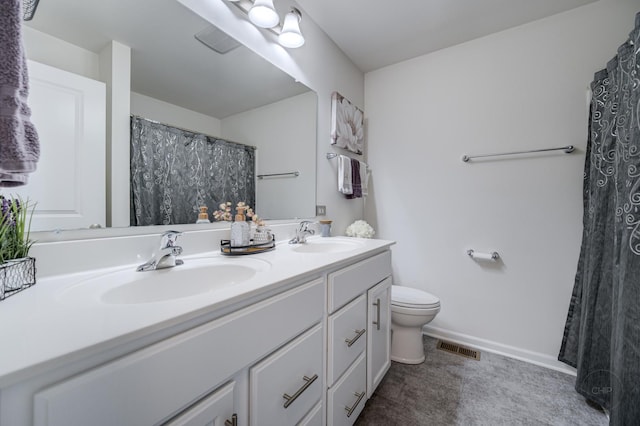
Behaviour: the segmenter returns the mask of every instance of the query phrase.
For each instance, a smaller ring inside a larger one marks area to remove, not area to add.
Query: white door
[[[31,231],[86,228],[93,224],[105,225],[106,205],[105,173],[106,137],[106,89],[104,83],[33,61],[28,61],[30,84],[29,106],[32,110],[32,119],[39,135],[41,154],[36,171],[29,176],[29,183],[25,186],[13,189],[5,195],[19,195],[37,203]]]

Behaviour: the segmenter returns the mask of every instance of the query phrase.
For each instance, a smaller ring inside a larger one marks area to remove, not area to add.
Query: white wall
[[[96,80],[100,80],[100,71],[99,67],[100,63],[98,54],[69,43],[34,29],[27,26],[23,26],[23,39],[27,58],[51,66]]]
[[[222,119],[222,138],[257,146],[257,174],[283,173],[297,171],[301,174],[296,177],[276,177],[257,180],[257,194],[255,210],[261,218],[306,218],[315,216],[315,193],[307,189],[315,187],[316,171],[316,135],[317,97],[312,91],[271,104]]]
[[[135,92],[131,92],[131,114],[196,132],[200,132],[212,136],[221,136],[221,122],[219,119],[190,110],[153,98]]]
[[[303,16],[301,27],[307,43],[299,49],[285,49],[278,45],[275,35],[265,30],[261,30],[252,25],[232,4],[223,1],[177,0],[215,25],[316,92],[318,96],[317,147],[317,189],[316,193],[317,203],[327,205],[327,218],[334,220],[332,228],[334,235],[344,234],[346,227],[356,219],[363,218],[363,199],[349,200],[337,192],[337,162],[327,160],[325,154],[334,150],[330,145],[330,99],[332,91],[338,91],[356,105],[362,107],[364,103],[364,76],[346,56],[309,17],[302,8]],[[276,8],[292,5],[298,7],[294,2],[282,3],[275,0]]]
[[[365,111],[368,128],[369,161],[374,171],[372,187],[373,199],[367,200],[367,218],[379,227],[378,237],[397,240],[393,258],[395,282],[424,289],[441,297],[442,311],[425,331],[555,367],[565,367],[556,360],[562,336],[579,253],[582,215],[582,179],[587,130],[587,87],[595,72],[605,66],[633,27],[638,1],[604,0],[597,3],[368,73],[365,77]],[[562,146],[576,144],[578,151],[570,155],[560,153],[464,163],[460,159],[462,154],[481,154]],[[499,251],[503,262],[494,266],[483,266],[466,257],[465,250]]]

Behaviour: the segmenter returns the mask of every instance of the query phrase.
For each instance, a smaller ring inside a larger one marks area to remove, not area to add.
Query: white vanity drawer
[[[323,318],[324,288],[323,279],[318,279],[153,345],[39,392],[34,397],[34,424],[54,426],[83,425],[146,425],[159,423],[179,412],[226,380],[233,374],[272,351]]]
[[[364,352],[334,386],[328,390],[328,408],[327,419],[328,425],[352,425],[355,421],[364,407],[366,400],[366,358]]]
[[[363,294],[352,302],[329,317],[328,326],[328,344],[329,352],[327,376],[327,383],[330,387],[366,348],[367,332],[366,322],[367,318],[367,312],[366,295]]]
[[[391,274],[391,255],[390,251],[386,251],[377,255],[332,273],[328,274],[328,312],[332,313],[357,296],[364,293],[370,288]]]
[[[195,426],[224,425],[227,420],[231,425],[234,414],[234,388],[235,382],[230,382],[214,392],[174,419],[163,426]]]
[[[319,324],[250,369],[250,425],[296,425],[321,398],[323,387],[322,373],[323,369],[323,327]]]

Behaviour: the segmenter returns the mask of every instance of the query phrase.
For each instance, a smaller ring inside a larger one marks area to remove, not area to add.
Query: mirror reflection
[[[38,202],[32,230],[87,228],[95,224],[102,226],[126,226],[131,222],[130,116],[139,117],[209,138],[255,147],[255,212],[266,219],[284,219],[315,216],[315,158],[317,99],[313,92],[175,1],[129,0],[97,1],[56,0],[40,2],[33,20],[25,23],[24,36],[30,70],[33,117],[40,134],[42,155],[38,170],[32,177],[30,184],[17,192]],[[199,205],[192,205],[194,212],[190,223],[196,223]],[[207,205],[210,213],[219,206]]]

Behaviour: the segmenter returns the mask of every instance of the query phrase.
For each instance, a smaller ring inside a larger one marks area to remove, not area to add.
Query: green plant
[[[1,209],[0,226],[0,264],[12,259],[27,257],[30,249],[34,242],[30,238],[30,232],[31,222],[35,206],[27,198],[26,202],[20,197],[6,198],[0,194]]]

